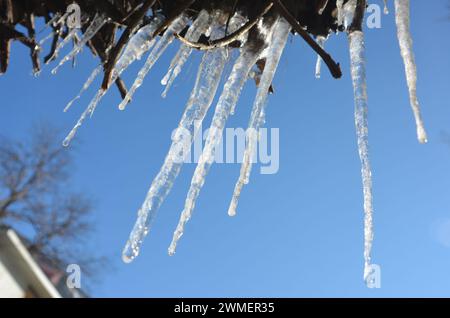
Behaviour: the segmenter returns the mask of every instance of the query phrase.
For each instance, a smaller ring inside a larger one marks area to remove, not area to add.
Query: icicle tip
[[[237,206],[235,205],[237,205],[234,199],[232,199],[232,203],[231,201],[228,211],[228,216],[232,217],[236,216],[236,210]]]
[[[62,146],[66,148],[68,148],[70,145],[70,140],[69,138],[65,138],[62,143]]]
[[[421,126],[420,125],[417,129],[417,134],[419,143],[424,144],[426,144],[428,141],[427,135],[425,129]]]
[[[127,264],[131,263],[139,254],[139,249],[137,248],[133,248],[131,243],[128,241],[122,253],[122,261]]]

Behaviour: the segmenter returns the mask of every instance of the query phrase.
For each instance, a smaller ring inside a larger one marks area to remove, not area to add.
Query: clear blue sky
[[[370,296],[450,296],[450,143],[445,143],[441,135],[450,134],[450,69],[448,33],[450,28],[448,1],[416,1],[412,2],[412,27],[419,77],[418,90],[430,143],[420,146],[416,140],[414,123],[409,104],[403,66],[397,42],[393,14],[382,17],[382,28],[366,31],[370,139],[374,184],[375,230],[373,261],[382,266],[382,289],[368,290],[363,283],[363,218],[360,164],[357,152],[353,113],[353,93],[350,80],[347,42],[344,34],[331,37],[326,48],[341,64],[344,75],[341,80],[333,80],[325,68],[321,80],[314,79],[315,55],[299,37],[288,44],[274,82],[276,93],[270,97],[267,113],[267,127],[280,127],[280,171],[274,175],[253,174],[250,185],[245,188],[240,203],[237,218],[227,217],[227,211],[234,185],[239,173],[239,165],[215,165],[208,176],[191,221],[174,257],[167,256],[167,249],[184,203],[194,165],[185,166],[172,192],[160,210],[152,231],[145,241],[141,255],[130,265],[122,263],[120,254],[151,181],[160,167],[170,143],[170,134],[177,124],[192,87],[199,58],[198,54],[185,68],[168,98],[162,100],[160,81],[178,45],[171,47],[158,62],[126,111],[118,111],[119,96],[115,89],[103,100],[94,116],[81,130],[73,175],[73,188],[85,191],[96,198],[95,220],[97,228],[90,245],[101,254],[110,256],[115,269],[104,272],[103,281],[92,290],[92,296],[182,297],[209,296]],[[83,52],[74,71],[67,64],[54,76],[50,74],[51,67],[45,67],[39,79],[30,75],[31,68],[27,50],[17,43],[12,46],[13,55],[8,73],[0,78],[0,133],[17,138],[25,138],[31,124],[39,120],[46,120],[68,131],[88,102],[99,82],[67,113],[62,112],[63,107],[77,92],[97,62],[87,51]],[[229,127],[246,127],[255,91],[251,82],[245,89]],[[135,65],[125,74],[129,86],[140,65]]]

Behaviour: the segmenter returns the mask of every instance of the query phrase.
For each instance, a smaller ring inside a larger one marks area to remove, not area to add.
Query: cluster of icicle
[[[183,234],[185,225],[192,215],[196,200],[205,181],[206,176],[215,156],[215,150],[221,138],[228,117],[233,114],[241,91],[255,63],[262,58],[267,58],[266,66],[261,78],[250,121],[249,127],[255,131],[264,123],[264,108],[271,83],[290,31],[290,26],[284,19],[280,18],[267,31],[261,22],[258,26],[259,32],[267,32],[263,38],[269,39],[265,45],[257,47],[244,36],[241,40],[242,44],[239,55],[233,63],[233,67],[224,86],[216,106],[206,143],[195,170],[180,219],[169,248],[169,254],[174,255],[178,241]],[[205,52],[199,67],[196,82],[179,125],[179,130],[187,131],[195,136],[217,93],[224,69],[231,57],[230,48],[214,48]],[[179,138],[180,134],[175,133],[172,144],[161,169],[152,184],[145,200],[138,213],[138,218],[123,252],[124,261],[129,262],[137,256],[144,238],[148,231],[158,209],[162,202],[168,194],[181,169],[184,154],[180,154]],[[213,13],[201,12],[189,29],[186,36],[191,41],[196,41],[203,32],[208,32],[212,40],[224,37],[225,25],[216,17],[220,12]],[[242,185],[248,182],[251,165],[251,155],[256,144],[256,134],[249,134],[244,156],[241,172],[230,207],[230,215],[235,214],[235,209]],[[169,86],[178,73],[190,54],[192,49],[182,44],[162,82]],[[228,28],[230,32],[236,30],[248,21],[238,12],[231,20]],[[167,93],[167,85],[163,95]]]
[[[226,64],[232,63],[233,67],[220,94],[213,116],[205,146],[194,173],[181,215],[168,250],[169,255],[174,255],[178,243],[192,214],[197,199],[215,155],[215,149],[221,139],[224,127],[229,116],[233,114],[244,84],[253,74],[252,68],[259,59],[266,59],[266,64],[261,77],[250,118],[245,152],[239,177],[234,190],[228,212],[229,216],[234,216],[243,186],[249,182],[253,156],[258,138],[258,131],[265,121],[265,110],[269,89],[292,27],[280,17],[265,26],[261,20],[257,25],[257,30],[265,43],[258,46],[245,34],[240,37],[241,46],[237,57],[233,58],[229,47],[218,47],[204,52],[198,71],[195,84],[178,127],[179,133],[175,133],[169,151],[161,168],[151,185],[147,195],[138,213],[137,219],[123,252],[123,260],[128,263],[138,256],[144,238],[148,233],[157,211],[169,193],[181,169],[185,154],[181,149],[186,149],[185,145],[180,147],[182,131],[187,131],[195,137],[217,93]],[[192,22],[186,15],[182,15],[170,23],[166,31],[160,38],[154,38],[153,34],[164,21],[164,17],[156,14],[150,23],[140,28],[131,38],[112,71],[112,82],[120,76],[130,65],[148,52],[147,59],[126,96],[120,104],[119,109],[123,110],[158,59],[174,39],[174,35],[187,27],[186,40],[197,42],[202,34],[207,34],[213,40],[224,37],[226,30],[230,33],[238,29],[247,22],[247,18],[238,12],[232,17],[227,27],[225,14],[219,11],[209,12],[202,10]],[[365,63],[365,52],[364,35],[362,31],[348,30],[356,10],[358,0],[336,0],[338,25],[347,31],[350,49],[351,73],[354,88],[355,118],[359,155],[361,159],[364,201],[364,258],[365,262],[364,279],[370,284],[371,254],[373,234],[372,181],[369,157],[367,112],[368,108]],[[423,126],[416,94],[416,70],[409,27],[409,0],[395,0],[396,21],[401,52],[404,62],[411,104],[416,121],[418,138],[421,143],[426,142],[426,134]],[[192,48],[182,43],[161,83],[165,86],[162,96],[166,96],[168,91],[192,52]],[[53,73],[63,64],[77,55],[83,47],[108,20],[102,15],[95,15],[82,38],[70,53],[63,58]],[[100,88],[62,144],[68,146],[85,119],[93,114],[98,104],[107,91]],[[101,72],[103,65],[99,65],[91,74],[78,95],[65,107],[66,112]],[[58,46],[57,52],[76,34],[73,29]],[[321,61],[319,57],[316,66],[316,77],[320,77]],[[324,46],[326,37],[317,37],[318,44]]]

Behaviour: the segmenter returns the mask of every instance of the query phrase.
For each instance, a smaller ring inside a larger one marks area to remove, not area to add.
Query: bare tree
[[[65,269],[66,264],[75,263],[79,264],[87,274],[91,274],[102,259],[91,255],[81,245],[92,229],[92,224],[89,219],[92,208],[91,200],[83,194],[70,191],[68,186],[71,157],[70,150],[61,147],[56,130],[43,125],[34,128],[31,140],[27,143],[16,142],[4,137],[0,137],[0,223],[19,229],[21,234],[25,239],[31,252],[52,262],[54,266]]]

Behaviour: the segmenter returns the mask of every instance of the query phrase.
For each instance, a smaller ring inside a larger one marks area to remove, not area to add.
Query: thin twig
[[[110,84],[112,71],[123,49],[127,43],[130,36],[134,33],[135,29],[146,13],[149,9],[155,2],[155,0],[146,0],[139,10],[130,18],[129,26],[125,29],[116,45],[112,50],[109,56],[108,62],[106,63],[105,68],[104,78],[102,84],[102,88],[106,90]]]
[[[329,69],[331,73],[334,78],[339,78],[342,76],[342,72],[340,68],[339,63],[336,63],[329,54],[314,41],[293,16],[289,12],[280,0],[274,0],[273,3],[275,7],[284,18],[291,24],[294,29],[305,41],[322,59],[325,63]]]
[[[6,72],[8,68],[10,55],[11,39],[5,39],[1,38],[0,41],[0,74],[6,73]]]
[[[31,49],[34,48],[35,44],[31,39],[21,32],[16,30],[11,26],[4,24],[0,24],[0,32],[2,32],[6,38],[11,39],[17,40]]]
[[[162,25],[158,27],[156,31],[153,33],[153,37],[155,37],[164,32],[167,28],[175,19],[192,5],[196,0],[185,0],[187,1],[183,4],[176,8],[174,12],[169,15],[171,16],[167,18]]]
[[[259,14],[253,19],[247,22],[246,24],[236,31],[225,37],[220,39],[211,41],[208,43],[192,42],[183,37],[178,34],[175,34],[176,37],[185,44],[193,48],[201,50],[209,50],[226,46],[238,39],[256,25],[261,18],[272,8],[273,4],[271,1],[267,6],[265,6]]]
[[[114,37],[115,36],[111,37],[109,44],[105,42],[105,36],[101,33],[95,35],[88,43],[89,47],[94,54],[98,55],[102,63],[106,65],[108,57],[107,54],[108,49],[114,42]],[[119,77],[115,81],[115,85],[116,85],[122,98],[122,99],[126,96],[128,92],[125,84],[123,80]],[[114,29],[116,29],[115,25],[110,26]],[[115,34],[115,32],[112,33]]]
[[[40,71],[39,49],[39,47],[36,41],[35,36],[35,30],[34,15],[32,14],[28,14],[25,21],[25,25],[27,29],[29,38],[31,39],[33,45],[30,49],[30,54],[33,66],[33,71],[36,73]]]

